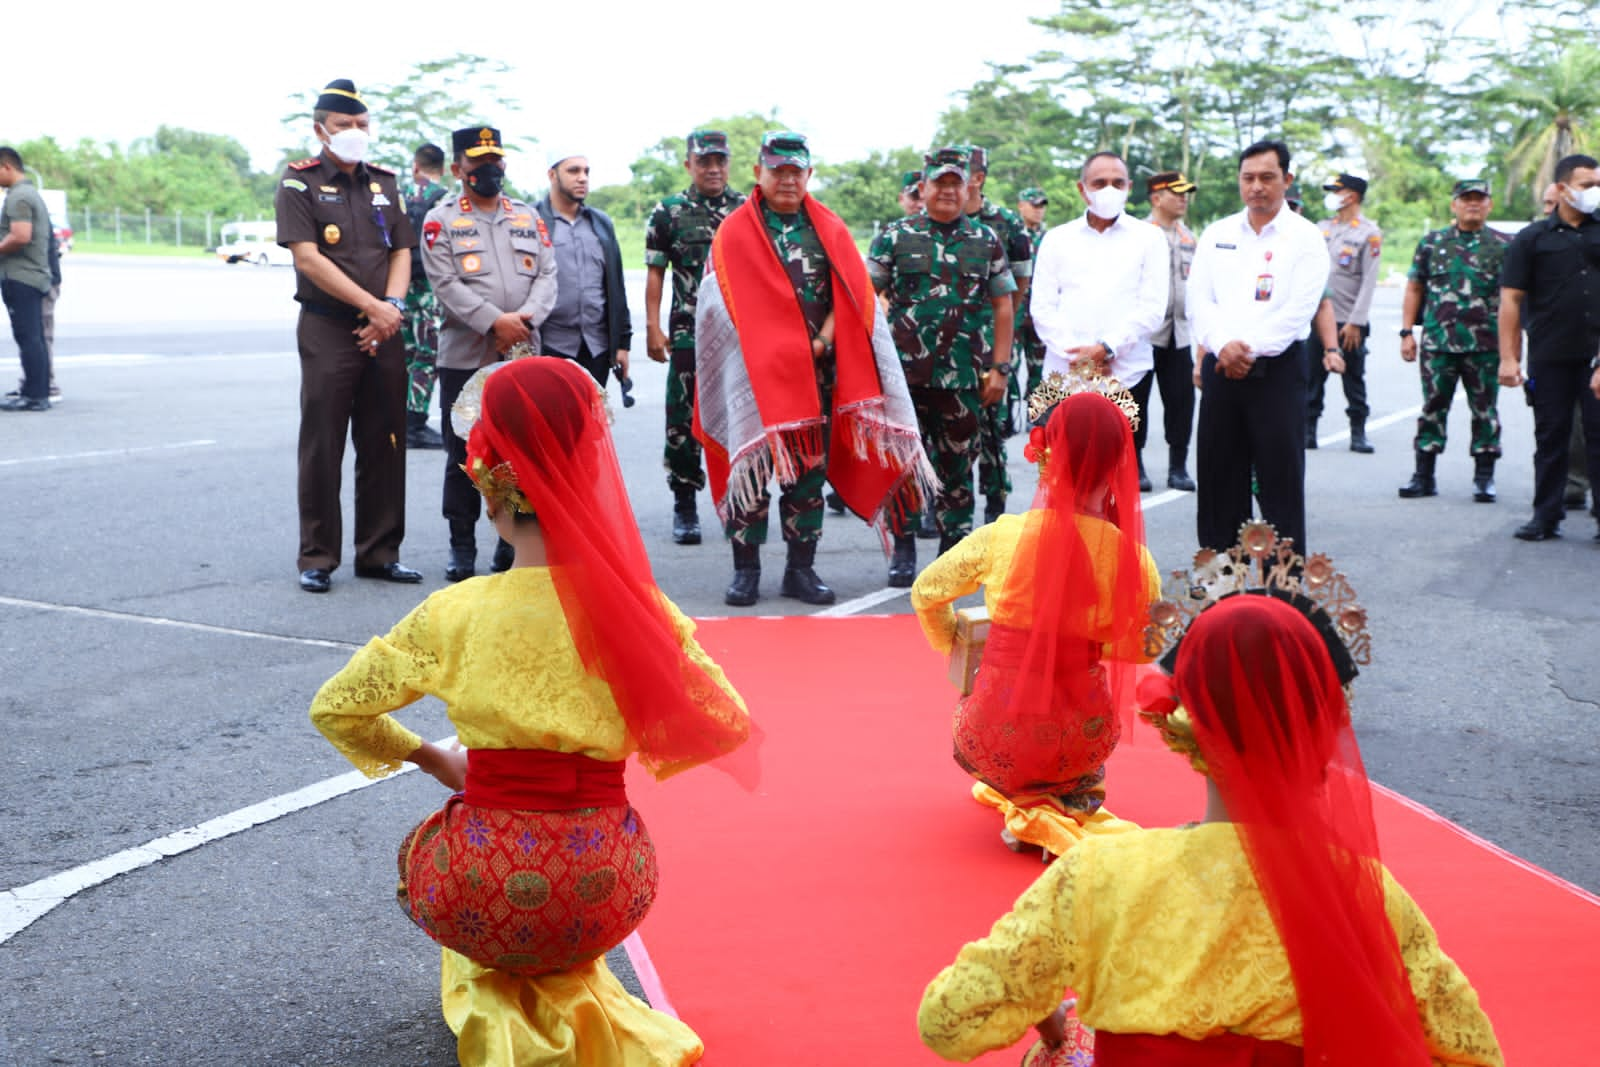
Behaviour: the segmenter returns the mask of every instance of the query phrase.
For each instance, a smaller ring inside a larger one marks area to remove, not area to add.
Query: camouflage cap
[[[968,180],[971,158],[969,146],[954,145],[937,148],[924,157],[924,181],[932,182],[947,174],[954,174],[960,177],[964,182]]]
[[[901,186],[902,190],[906,189],[919,184],[922,180],[923,174],[921,170],[909,170],[902,173],[901,178]]]
[[[730,155],[726,133],[720,130],[698,129],[689,134],[686,140],[687,153],[691,158],[719,154],[725,157]]]
[[[763,135],[760,150],[760,164],[770,168],[789,166],[811,169],[811,160],[807,139],[803,134],[790,131],[769,131]]]
[[[1486,196],[1492,196],[1491,188],[1489,182],[1484,179],[1464,179],[1456,182],[1452,192],[1452,199],[1473,194],[1480,194]]]
[[[1027,203],[1033,206],[1046,206],[1049,201],[1043,190],[1037,187],[1026,187],[1019,192],[1018,197],[1019,202]]]

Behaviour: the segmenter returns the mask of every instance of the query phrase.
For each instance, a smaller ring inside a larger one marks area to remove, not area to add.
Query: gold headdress
[[[1129,390],[1116,378],[1098,373],[1092,361],[1080,360],[1070,364],[1067,372],[1054,371],[1045,377],[1028,399],[1029,422],[1041,426],[1052,408],[1068,397],[1083,392],[1097,392],[1117,405],[1128,419],[1132,428],[1137,430],[1139,422],[1139,406]]]
[[[1358,666],[1371,664],[1371,644],[1366,611],[1360,606],[1346,576],[1322,553],[1306,559],[1296,553],[1291,540],[1280,539],[1272,525],[1254,520],[1241,526],[1238,544],[1222,553],[1206,548],[1197,553],[1190,571],[1174,571],[1164,588],[1164,598],[1152,606],[1144,637],[1144,651],[1171,674],[1179,643],[1196,617],[1218,601],[1239,594],[1270,595],[1283,600],[1302,611],[1322,634],[1347,695]],[[1175,702],[1141,701],[1140,716],[1156,727],[1169,747],[1188,757],[1197,770],[1206,773],[1187,711]]]

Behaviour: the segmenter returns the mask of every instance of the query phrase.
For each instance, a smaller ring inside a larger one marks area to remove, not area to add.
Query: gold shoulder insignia
[[[296,171],[303,171],[319,165],[321,161],[319,157],[311,157],[292,162],[288,164],[288,169]]]

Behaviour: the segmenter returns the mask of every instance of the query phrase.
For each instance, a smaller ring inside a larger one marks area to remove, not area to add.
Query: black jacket
[[[605,253],[605,293],[608,333],[614,349],[632,350],[632,327],[625,288],[622,261],[613,221],[600,209],[585,207]],[[550,233],[554,234],[555,214],[548,194],[534,206]],[[559,271],[556,278],[560,284]]]

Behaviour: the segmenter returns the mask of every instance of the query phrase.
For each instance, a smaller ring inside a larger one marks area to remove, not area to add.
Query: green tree
[[[1566,155],[1588,151],[1594,143],[1595,122],[1600,119],[1600,50],[1582,40],[1559,48],[1548,43],[1525,62],[1505,64],[1504,80],[1483,94],[1488,102],[1505,106],[1513,118],[1512,146],[1505,152],[1507,195],[1513,195],[1520,184],[1529,184],[1534,191],[1542,190],[1552,179],[1556,163]]]
[[[878,224],[902,216],[898,201],[901,175],[908,170],[921,169],[923,152],[908,146],[891,150],[870,152],[865,159],[818,165],[811,189],[818,200],[837,213],[858,236],[872,234]]]

